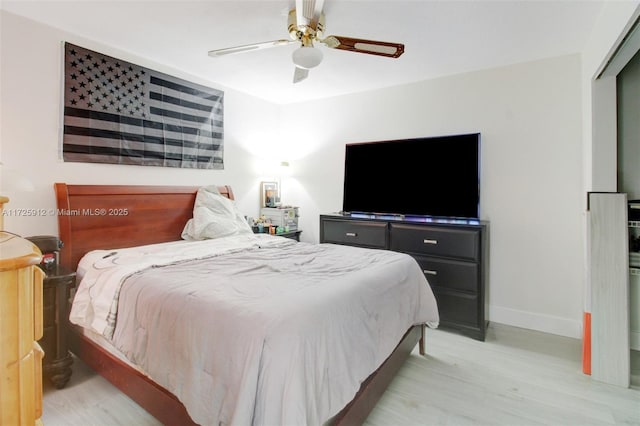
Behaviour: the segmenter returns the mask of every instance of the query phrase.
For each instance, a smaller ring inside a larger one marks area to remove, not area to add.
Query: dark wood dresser
[[[423,271],[434,293],[438,304],[441,327],[453,329],[478,340],[484,340],[487,326],[486,314],[488,301],[487,294],[489,271],[488,222],[469,220],[440,220],[421,218],[413,220],[392,216],[380,215],[335,215],[320,215],[320,242],[384,249],[407,253],[416,259]]]
[[[73,362],[67,341],[67,335],[69,311],[69,301],[72,289],[75,287],[76,273],[58,265],[47,268],[42,268],[46,275],[43,281],[43,336],[39,343],[43,349],[45,354],[43,361],[43,372],[58,389],[63,388],[70,379],[72,373],[71,366]]]

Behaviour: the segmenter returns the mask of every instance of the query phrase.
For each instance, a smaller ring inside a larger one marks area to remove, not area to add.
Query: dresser
[[[41,259],[41,253],[34,244],[13,234],[0,231],[0,366],[1,370],[0,387],[0,425],[26,425],[41,424],[40,418],[42,414],[42,361],[44,353],[36,341],[43,336],[43,312],[42,308],[43,292],[43,271],[37,266]]]
[[[478,340],[484,341],[487,325],[486,314],[488,301],[486,295],[488,284],[489,262],[488,239],[489,225],[487,221],[467,220],[431,220],[424,218],[417,218],[413,220],[393,216],[349,215],[320,215],[320,242],[390,250],[407,253],[415,259],[422,269],[432,289],[438,304],[441,328],[455,330]]]

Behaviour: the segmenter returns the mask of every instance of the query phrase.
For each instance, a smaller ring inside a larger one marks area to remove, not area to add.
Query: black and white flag
[[[63,152],[63,160],[74,162],[111,163],[209,169],[223,169],[223,92],[107,56],[69,43],[65,43],[65,68]]]

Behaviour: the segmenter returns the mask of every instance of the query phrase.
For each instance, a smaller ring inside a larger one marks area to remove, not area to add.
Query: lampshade
[[[309,69],[317,66],[321,63],[323,56],[322,52],[318,49],[312,47],[302,46],[295,50],[292,55],[294,64],[300,68]]]

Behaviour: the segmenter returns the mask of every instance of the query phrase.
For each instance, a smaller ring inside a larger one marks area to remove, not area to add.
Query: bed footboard
[[[423,348],[423,326],[418,325],[411,328],[404,336],[396,348],[383,364],[363,382],[359,391],[354,399],[337,415],[333,418],[329,424],[336,426],[352,426],[362,425],[384,392],[419,341]]]
[[[106,351],[79,332],[74,326],[69,332],[71,351],[91,368],[114,385],[166,426],[187,426],[196,425],[187,412],[183,404],[170,392]],[[355,398],[327,424],[335,426],[355,426],[363,423],[418,342],[423,342],[423,326],[413,326],[405,335],[394,351],[380,367],[365,380]]]
[[[187,426],[196,425],[187,412],[183,404],[169,391],[152,381],[146,376],[120,360],[80,333],[76,327],[72,327],[68,333],[71,351],[87,365],[110,382],[166,426]]]

